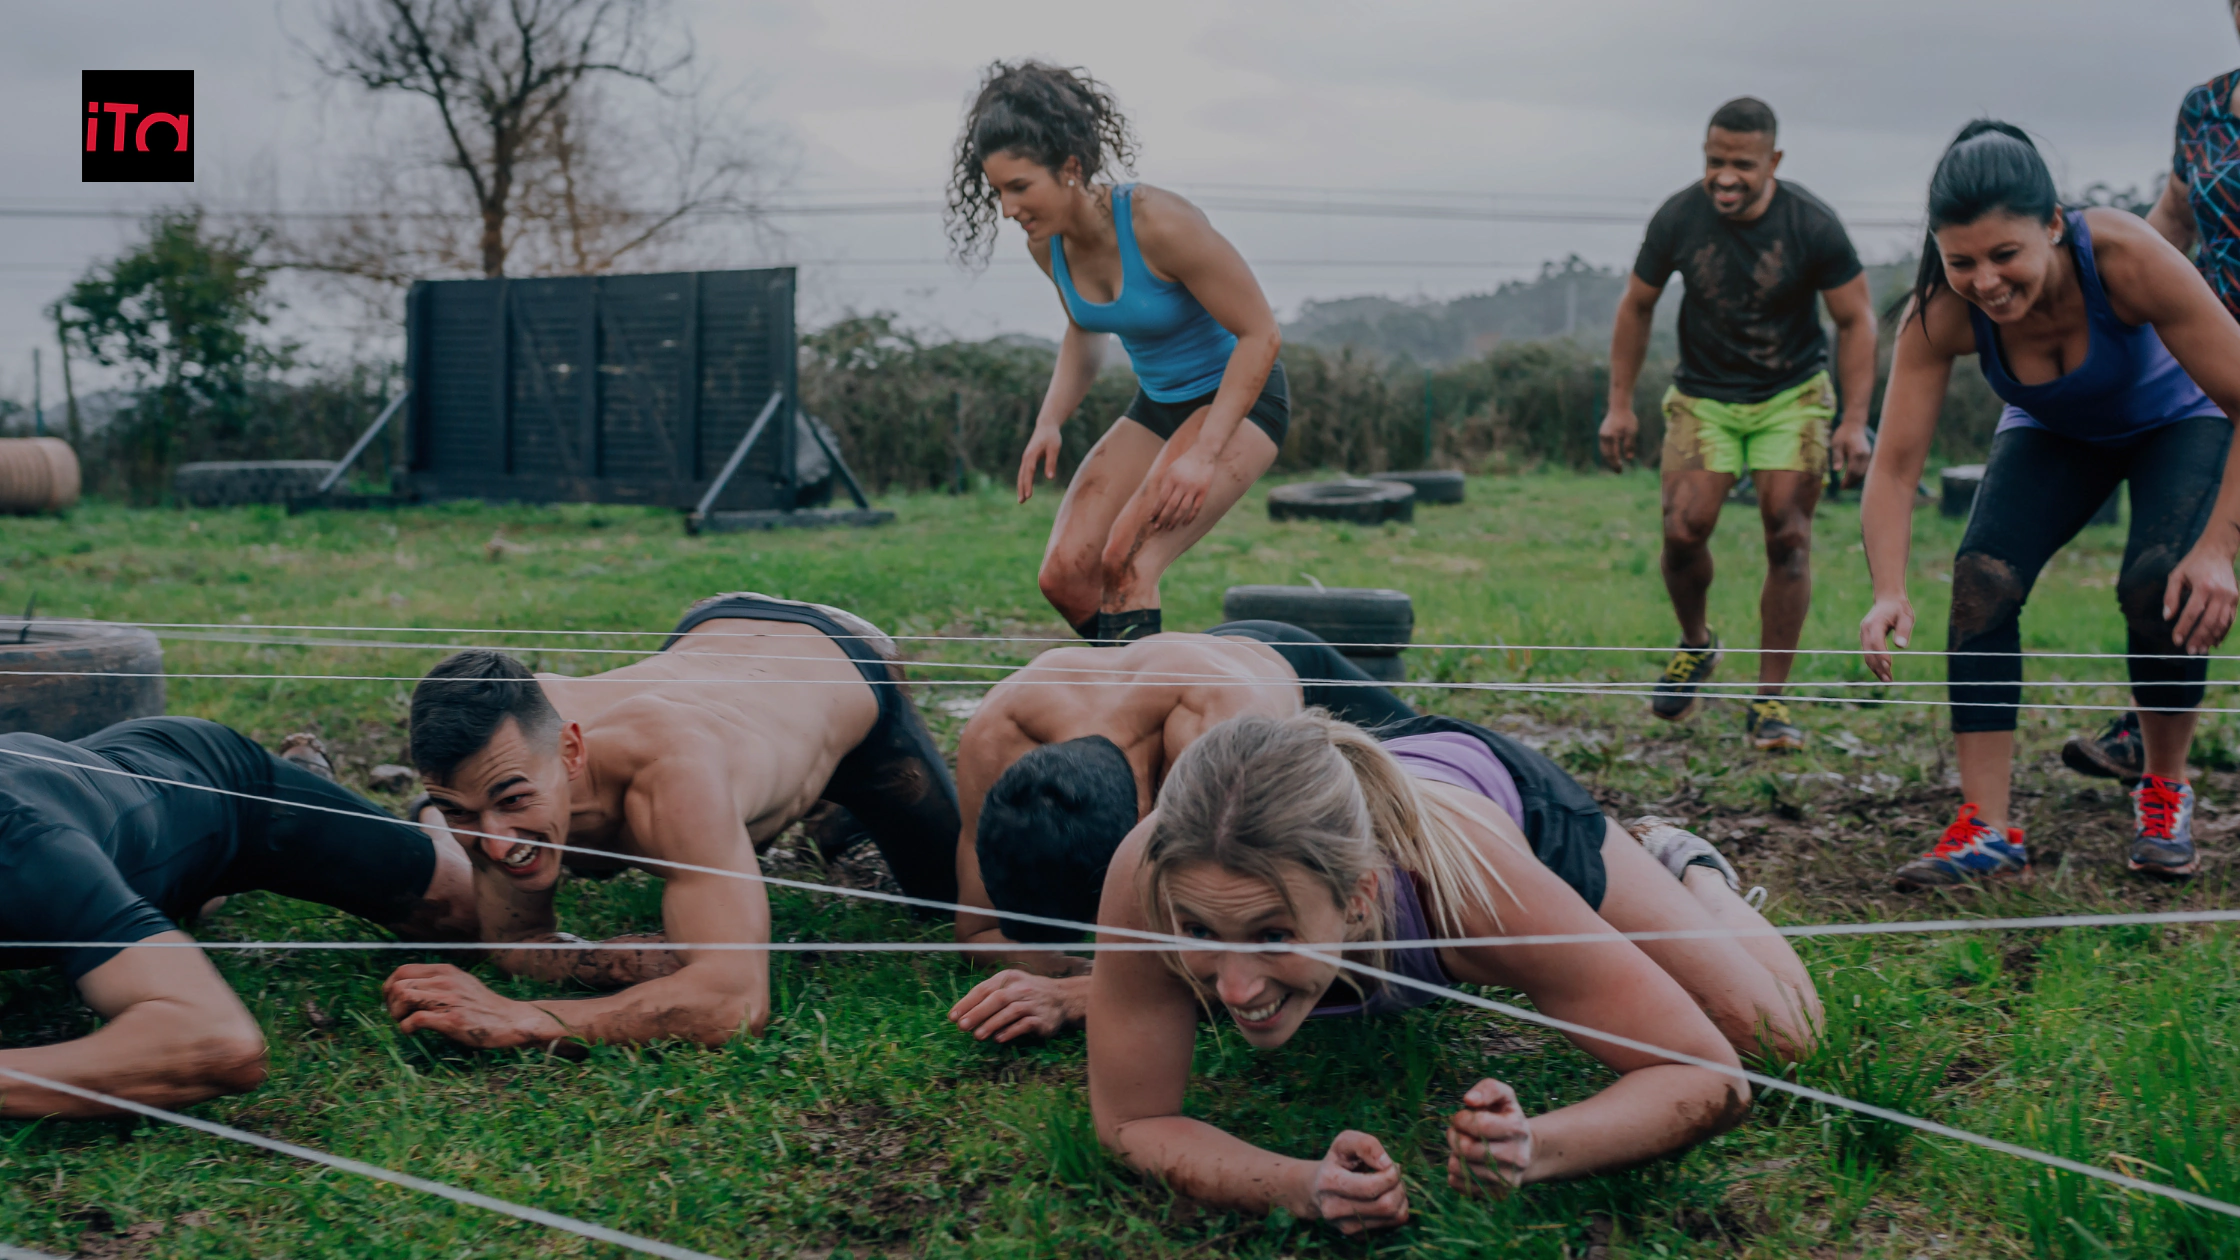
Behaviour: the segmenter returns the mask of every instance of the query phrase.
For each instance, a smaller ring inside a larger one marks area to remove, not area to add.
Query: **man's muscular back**
[[[1139,813],[1147,812],[1166,767],[1208,727],[1247,713],[1281,717],[1301,709],[1301,689],[1292,668],[1270,647],[1247,639],[1163,632],[1120,648],[1066,647],[1047,651],[992,689],[960,737],[958,772],[965,827],[964,843],[969,846],[980,799],[1004,769],[1033,748],[1092,735],[1102,735],[1123,750],[1139,782]]]
[[[540,673],[539,680],[562,719],[579,723],[584,733],[592,800],[576,802],[570,824],[570,845],[675,859],[658,832],[632,826],[626,803],[641,775],[657,765],[667,773],[705,768],[730,785],[751,838],[759,848],[812,807],[839,761],[861,742],[879,718],[879,701],[845,652],[822,632],[803,624],[720,618],[696,627],[672,647],[643,661],[585,679]]]

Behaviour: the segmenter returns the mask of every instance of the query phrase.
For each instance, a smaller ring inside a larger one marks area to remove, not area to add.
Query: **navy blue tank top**
[[[2005,366],[1994,322],[1971,302],[1967,308],[1975,335],[1980,367],[1993,392],[2007,404],[1996,429],[2035,428],[2090,442],[2121,444],[2164,425],[2188,418],[2224,414],[2185,373],[2150,325],[2127,325],[2114,313],[2100,279],[2084,212],[2065,211],[2066,233],[2086,302],[2090,341],[2085,361],[2066,374],[2040,385],[2022,385]]]
[[[1052,239],[1052,273],[1073,323],[1085,331],[1117,334],[1128,354],[1142,392],[1158,403],[1187,402],[1217,392],[1237,338],[1217,322],[1184,284],[1158,279],[1144,263],[1132,224],[1132,183],[1115,186],[1110,197],[1122,270],[1122,286],[1111,302],[1093,303],[1082,298],[1071,281],[1062,235]]]

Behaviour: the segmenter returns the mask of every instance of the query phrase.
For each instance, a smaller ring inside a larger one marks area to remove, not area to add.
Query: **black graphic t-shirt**
[[[1684,394],[1734,403],[1758,403],[1802,382],[1826,367],[1828,351],[1815,300],[1820,292],[1843,285],[1861,273],[1863,267],[1835,211],[1800,186],[1782,179],[1765,213],[1750,222],[1730,222],[1719,215],[1700,182],[1670,197],[1652,218],[1633,270],[1644,283],[1661,289],[1676,270],[1686,285],[1678,323],[1680,358],[1674,384]]]

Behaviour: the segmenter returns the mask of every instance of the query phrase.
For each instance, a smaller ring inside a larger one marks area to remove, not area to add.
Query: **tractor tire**
[[[1448,470],[1416,470],[1369,474],[1372,480],[1409,484],[1415,490],[1415,501],[1420,504],[1459,504],[1464,501],[1465,477],[1461,472]]]
[[[1223,598],[1223,620],[1269,620],[1287,623],[1312,632],[1335,646],[1349,658],[1394,657],[1412,640],[1413,620],[1412,599],[1403,591],[1373,588],[1323,588],[1307,586],[1243,585],[1228,588]]]
[[[215,507],[251,504],[281,504],[296,499],[310,499],[335,466],[333,461],[305,460],[275,461],[224,461],[181,464],[174,475],[174,492],[183,503],[198,507]]]
[[[1349,479],[1340,481],[1300,483],[1276,487],[1269,493],[1268,508],[1270,520],[1324,520],[1373,525],[1389,521],[1412,522],[1415,497],[1414,487],[1399,482]]]
[[[123,720],[163,714],[165,707],[162,652],[157,637],[143,628],[99,622],[0,618],[0,732],[30,732],[65,741],[86,736]]]

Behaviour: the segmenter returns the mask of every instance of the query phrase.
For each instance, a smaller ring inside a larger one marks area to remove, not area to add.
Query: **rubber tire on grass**
[[[314,496],[320,483],[335,469],[333,461],[307,460],[275,461],[220,461],[181,464],[175,473],[174,490],[180,501],[199,508],[252,504],[276,504]]]
[[[0,732],[30,732],[61,740],[79,739],[120,721],[163,714],[165,705],[162,652],[155,635],[139,627],[93,622],[33,619],[24,643],[25,622],[19,618],[0,618]],[[107,674],[143,675],[134,677],[98,676]]]
[[[1299,483],[1274,488],[1268,496],[1269,519],[1278,521],[1300,519],[1323,520],[1375,525],[1388,521],[1412,522],[1416,491],[1404,483],[1363,479],[1348,479],[1339,481]]]
[[[1309,631],[1334,644],[1348,657],[1394,656],[1412,640],[1413,620],[1412,598],[1404,591],[1376,588],[1321,588],[1309,586],[1241,585],[1228,588],[1223,599],[1223,620],[1269,620],[1287,623]]]
[[[1414,470],[1370,474],[1370,480],[1404,483],[1412,486],[1415,492],[1415,501],[1420,504],[1459,504],[1464,502],[1465,478],[1462,472],[1449,470]]]

